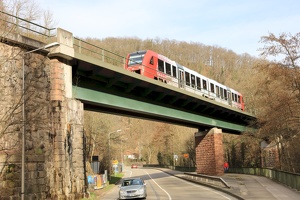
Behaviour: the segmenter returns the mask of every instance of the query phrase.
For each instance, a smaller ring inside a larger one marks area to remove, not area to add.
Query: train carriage
[[[139,51],[128,54],[125,64],[124,69],[134,72],[153,79],[159,80],[165,83],[185,90],[211,99],[238,109],[244,110],[244,104],[242,95],[238,92],[226,86],[221,84],[214,80],[208,78],[190,69],[189,69],[162,55],[150,50],[144,51]]]
[[[177,63],[162,55],[158,54],[158,58],[157,56],[158,62],[158,66],[157,79],[168,84],[179,87],[178,86],[178,69],[176,64]]]

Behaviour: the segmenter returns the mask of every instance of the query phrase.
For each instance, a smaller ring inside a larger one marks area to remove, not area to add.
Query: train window
[[[190,86],[190,73],[186,72],[185,73],[185,77],[186,85],[189,86]]]
[[[223,93],[224,95],[223,89],[224,88],[220,87],[220,95],[222,99],[224,98]]]
[[[212,93],[215,93],[214,86],[214,84],[212,83],[210,83],[210,88]]]
[[[138,64],[142,64],[142,61],[146,52],[145,51],[143,52],[138,52],[130,54],[128,62],[128,66],[136,65]]]
[[[154,63],[154,57],[152,56],[150,60],[150,63],[149,64],[153,65]]]
[[[195,75],[191,75],[191,85],[194,89],[195,87]]]
[[[196,82],[198,91],[199,90],[201,90],[201,79],[198,77],[196,77]]]
[[[235,101],[238,102],[238,97],[237,96],[239,95],[235,94]]]
[[[226,101],[227,99],[227,91],[228,90],[224,89],[224,97]]]
[[[177,77],[177,71],[176,66],[173,66],[172,64],[172,69],[173,77]]]
[[[220,95],[219,86],[216,86],[216,94],[218,98]]]
[[[159,59],[158,60],[158,70],[162,72],[164,72],[164,61],[163,61]]]
[[[202,80],[203,84],[203,89],[207,90],[207,81],[206,80]]]
[[[232,98],[232,101],[235,101],[234,94],[235,93],[231,93],[232,95],[231,94]]]
[[[241,98],[239,94],[238,96],[238,103],[242,102],[241,101]]]
[[[170,64],[166,62],[165,65],[166,63],[166,74],[171,75],[171,65]]]

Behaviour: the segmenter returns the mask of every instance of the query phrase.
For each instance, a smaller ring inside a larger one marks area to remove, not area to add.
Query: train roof
[[[181,69],[184,69],[184,66],[180,65],[179,63],[175,62],[176,66]]]

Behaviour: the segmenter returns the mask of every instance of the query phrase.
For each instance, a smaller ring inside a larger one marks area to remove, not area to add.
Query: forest
[[[135,37],[103,38],[80,38],[83,40],[125,57],[129,53],[140,50],[152,50],[169,58],[183,65],[242,93],[245,101],[245,111],[254,114],[258,119],[252,124],[258,127],[255,132],[246,132],[239,135],[224,134],[223,140],[225,156],[231,167],[267,167],[296,173],[300,173],[300,154],[297,147],[300,141],[299,135],[300,131],[300,70],[299,66],[300,46],[300,32],[294,35],[285,32],[278,35],[268,33],[260,38],[260,57],[254,57],[247,54],[237,54],[231,50],[218,46],[211,46],[203,44],[199,41],[195,42],[190,42],[157,38],[142,39]],[[88,161],[92,161],[94,155],[98,155],[103,170],[108,166],[108,146],[112,159],[124,160],[124,162],[141,162],[149,164],[156,164],[186,166],[195,165],[194,134],[197,130],[185,127],[140,119],[102,113],[94,113],[85,111],[84,130],[87,142],[86,146]],[[41,11],[34,1],[15,0],[12,4],[5,4],[11,1],[0,1],[0,9],[33,22],[39,21],[44,27],[55,27],[54,16],[48,11]],[[7,121],[3,118],[1,122],[0,138],[7,129],[2,128]],[[265,158],[270,151],[275,152],[274,158]],[[174,163],[174,155],[178,155],[178,161]],[[182,156],[189,153],[189,160]]]

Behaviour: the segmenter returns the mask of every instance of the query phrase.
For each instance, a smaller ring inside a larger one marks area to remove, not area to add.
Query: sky
[[[49,10],[53,15],[56,25],[54,28],[58,27],[66,30],[72,32],[75,37],[103,39],[109,37],[136,37],[142,39],[155,39],[155,38],[189,42],[198,43],[221,47],[233,51],[238,54],[242,54],[246,53],[252,56],[258,57],[260,52],[258,49],[264,46],[259,42],[261,37],[272,33],[278,36],[280,33],[290,33],[293,35],[300,31],[300,0],[147,0],[48,0],[36,0],[42,10]]]

